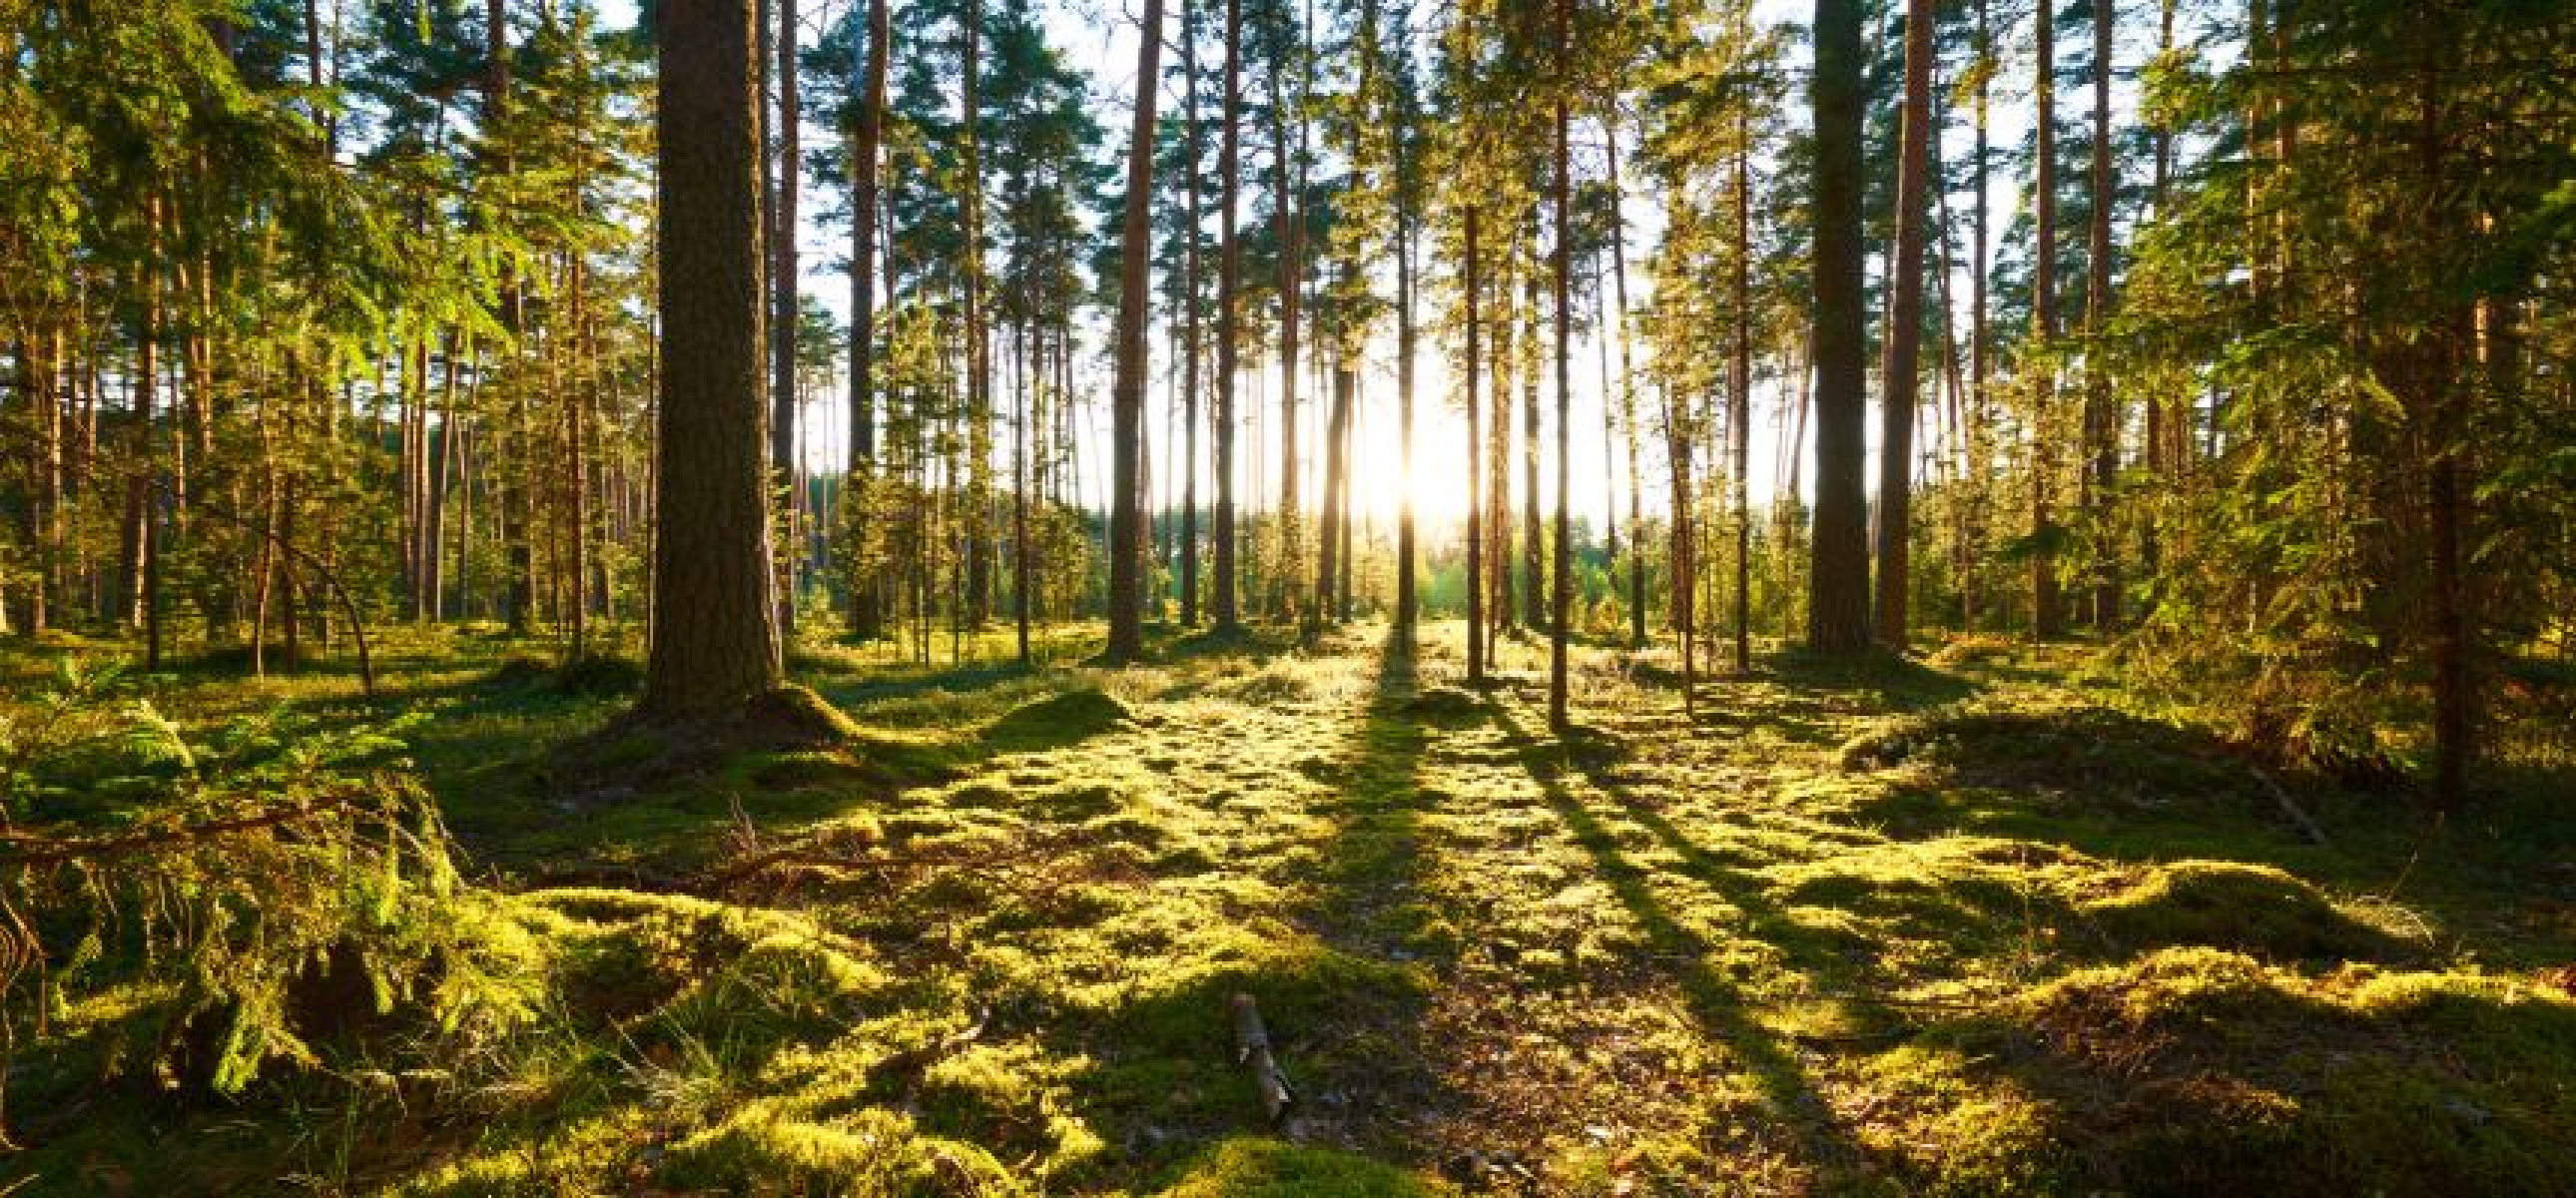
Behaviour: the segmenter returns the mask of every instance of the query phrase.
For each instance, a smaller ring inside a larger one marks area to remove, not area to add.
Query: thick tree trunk
[[[1162,0],[1145,0],[1139,52],[1120,251],[1120,303],[1115,330],[1109,584],[1109,635],[1106,658],[1112,664],[1129,664],[1143,656],[1141,552],[1145,530],[1140,483],[1144,403],[1148,377],[1148,319],[1154,117],[1162,33]]]
[[[762,243],[757,199],[762,152],[754,81],[761,37],[749,0],[664,0],[657,105],[661,336],[653,625],[643,711],[662,718],[714,715],[777,687],[782,679],[779,631],[775,625],[764,454]]]
[[[1863,76],[1859,0],[1817,0],[1814,32],[1816,62],[1812,86],[1815,150],[1814,329],[1817,385],[1814,403],[1817,443],[1816,500],[1810,569],[1809,648],[1824,653],[1857,653],[1871,644],[1867,504],[1863,481],[1866,463],[1863,263],[1861,205]]]
[[[1902,121],[1896,204],[1897,217],[1889,328],[1884,331],[1876,605],[1876,636],[1880,643],[1900,651],[1907,645],[1910,596],[1910,499],[1922,308],[1928,144],[1933,120],[1930,93],[1933,23],[1931,0],[1907,0]]]

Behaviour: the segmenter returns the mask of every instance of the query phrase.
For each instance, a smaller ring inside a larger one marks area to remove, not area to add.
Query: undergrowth
[[[11,900],[35,936],[17,1019],[22,1153],[0,1160],[0,1184],[38,1192],[755,1193],[1280,1195],[1838,1193],[2564,1193],[2576,1187],[2575,878],[2542,804],[2498,801],[2491,822],[2429,838],[2401,804],[2241,756],[2224,739],[2069,682],[2066,654],[1979,642],[1920,664],[1836,665],[1780,655],[1681,697],[1677,662],[1585,651],[1573,679],[1579,737],[1545,732],[1543,644],[1506,639],[1489,688],[1464,687],[1457,629],[1435,625],[1412,647],[1365,626],[1292,653],[1283,638],[1162,642],[1144,671],[896,663],[862,650],[806,650],[798,679],[849,722],[829,735],[697,753],[622,724],[613,669],[573,687],[501,665],[514,647],[389,649],[407,719],[349,724],[348,691],[327,674],[244,689],[185,678],[94,683],[58,732],[36,732],[53,700],[8,705],[19,768],[7,794],[13,834],[90,840],[359,781],[371,796],[345,824],[276,824],[252,875],[305,930],[223,949],[219,998],[127,890],[102,906],[137,928],[72,968],[92,907],[67,872],[11,867]],[[274,1026],[254,1071],[140,1070],[147,1028],[236,1026]],[[1233,1042],[1234,997],[1254,999],[1295,1101],[1271,1122]],[[194,903],[249,901],[212,855],[154,857]],[[2331,834],[2321,846],[2282,822],[2277,784]],[[316,980],[371,978],[350,1003],[313,1003]],[[39,960],[61,1000],[33,1004]]]

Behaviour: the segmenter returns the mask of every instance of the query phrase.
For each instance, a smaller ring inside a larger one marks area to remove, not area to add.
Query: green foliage
[[[401,1018],[443,1039],[473,1041],[525,1022],[533,1012],[528,946],[490,935],[491,902],[459,879],[438,814],[403,769],[401,740],[415,721],[320,721],[277,706],[204,731],[174,723],[115,668],[88,669],[67,657],[55,687],[0,718],[0,791],[10,798],[8,830],[0,842],[0,910],[9,929],[0,1011],[18,1044],[62,1024],[79,1029],[88,1010],[113,1011],[110,1025],[89,1029],[100,1073],[152,1078],[163,1088],[239,1094],[270,1064],[320,1065],[319,1040],[385,1018]]]

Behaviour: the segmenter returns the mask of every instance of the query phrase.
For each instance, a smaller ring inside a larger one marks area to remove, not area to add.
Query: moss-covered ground
[[[1454,623],[1407,650],[1363,624],[1308,652],[1264,635],[1223,643],[1165,632],[1147,668],[916,666],[848,648],[800,654],[793,673],[852,720],[842,744],[703,752],[615,725],[632,673],[597,667],[569,680],[468,635],[396,642],[381,665],[388,706],[428,710],[412,752],[492,898],[489,927],[543,983],[542,1015],[516,1033],[461,1043],[425,1028],[348,1037],[230,1100],[99,1073],[91,1036],[137,996],[93,999],[17,1049],[0,1194],[261,1192],[1362,1195],[1441,1194],[2576,1193],[2576,822],[2545,778],[2434,834],[2404,798],[2261,777],[2205,733],[2148,718],[2084,671],[2081,652],[1991,648],[1918,662],[1830,665],[1780,653],[1682,692],[1669,659],[1581,650],[1570,735],[1546,728],[1543,644],[1510,642],[1491,686],[1467,688]],[[355,679],[337,672],[255,684],[216,662],[160,682],[164,709],[198,721],[282,697],[323,708],[354,703]],[[1235,1056],[1229,1002],[1254,997],[1296,1100],[1274,1123]],[[2330,834],[2314,844],[2280,813],[2277,784]],[[1084,633],[1049,642],[1052,661],[1079,662]]]

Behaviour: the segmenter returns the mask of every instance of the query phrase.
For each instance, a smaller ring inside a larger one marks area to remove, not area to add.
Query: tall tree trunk
[[[793,638],[800,538],[801,495],[796,487],[799,410],[797,376],[800,272],[797,241],[800,165],[797,47],[797,0],[773,0],[777,9],[775,83],[778,97],[776,177],[770,227],[770,351],[771,355],[769,453],[779,505],[781,531],[778,542],[778,628],[782,641]]]
[[[2050,494],[2054,459],[2047,422],[2055,401],[2055,369],[2051,344],[2056,338],[2056,228],[2054,98],[2054,34],[2051,4],[2043,1],[2034,13],[2036,56],[2034,79],[2036,122],[2034,166],[2034,261],[2032,280],[2033,333],[2026,353],[2036,360],[2030,364],[2034,387],[2030,458],[2032,631],[2037,638],[2055,637],[2062,632],[2061,598],[2052,541],[2056,534]]]
[[[1129,664],[1142,657],[1141,552],[1145,529],[1140,490],[1141,444],[1149,364],[1147,354],[1154,120],[1163,20],[1162,0],[1146,0],[1141,30],[1120,250],[1120,300],[1115,330],[1109,584],[1109,635],[1106,658],[1112,664]]]
[[[1624,245],[1624,200],[1618,154],[1619,140],[1617,104],[1611,104],[1603,120],[1611,211],[1611,252],[1615,310],[1606,318],[1614,323],[1618,339],[1619,369],[1617,396],[1620,420],[1625,430],[1626,469],[1629,504],[1628,602],[1632,645],[1642,647],[1648,642],[1644,535],[1638,416],[1628,316],[1627,280]]]
[[[1028,427],[1031,409],[1027,354],[1027,318],[1013,321],[1011,328],[1013,395],[1013,506],[1013,610],[1017,659],[1023,668],[1033,665],[1031,634],[1032,601],[1030,593],[1033,579],[1028,513],[1030,437]]]
[[[1220,241],[1213,470],[1216,485],[1212,604],[1217,631],[1230,634],[1239,627],[1235,478],[1236,392],[1238,379],[1240,250],[1236,228],[1241,108],[1241,0],[1226,0],[1224,94],[1218,165]]]
[[[989,340],[985,299],[984,225],[980,127],[982,0],[966,0],[962,17],[964,37],[961,133],[965,286],[963,309],[965,328],[969,472],[965,531],[967,624],[980,630],[990,613],[992,539],[991,431],[992,417]]]
[[[779,686],[783,676],[773,597],[764,445],[762,243],[758,204],[762,156],[755,69],[762,35],[749,0],[664,0],[656,115],[660,161],[657,192],[661,332],[653,623],[643,711],[662,718],[713,716]]]
[[[1464,404],[1467,421],[1467,468],[1468,500],[1464,570],[1467,629],[1467,677],[1471,683],[1483,682],[1487,658],[1483,606],[1483,502],[1479,458],[1484,452],[1478,384],[1480,366],[1480,305],[1482,284],[1478,246],[1479,210],[1474,203],[1464,205],[1461,269],[1464,310]]]
[[[1896,231],[1889,327],[1883,334],[1881,443],[1877,550],[1876,637],[1885,646],[1901,651],[1907,645],[1910,596],[1910,497],[1922,308],[1928,142],[1933,119],[1930,97],[1933,21],[1931,0],[1907,0],[1904,57],[1904,88],[1896,208]]]
[[[1554,228],[1553,265],[1556,484],[1553,569],[1550,611],[1551,652],[1550,657],[1549,715],[1551,727],[1561,733],[1571,727],[1568,706],[1569,644],[1572,598],[1570,505],[1571,275],[1573,237],[1568,89],[1572,86],[1571,0],[1556,0],[1555,35],[1559,77],[1554,106],[1552,191]]]
[[[847,539],[851,563],[847,608],[852,634],[864,642],[882,635],[883,609],[880,573],[873,560],[874,519],[869,515],[877,464],[875,383],[877,220],[879,208],[879,159],[888,89],[890,21],[888,0],[867,0],[865,65],[852,160],[853,179],[851,276],[849,498],[845,505],[852,514]]]
[[[1524,626],[1536,631],[1546,627],[1549,600],[1545,569],[1545,527],[1540,490],[1541,438],[1542,339],[1540,334],[1542,274],[1538,264],[1541,212],[1535,201],[1529,206],[1526,235],[1531,267],[1525,277],[1521,337],[1523,519],[1522,561],[1525,578],[1522,592]]]
[[[1977,59],[1974,101],[1973,226],[1970,314],[1969,478],[1966,492],[1968,538],[1981,542],[1989,519],[1988,443],[1991,438],[1991,408],[1988,388],[1990,335],[1988,325],[1989,212],[1988,199],[1991,59],[1993,52],[1987,0],[1976,0],[1974,37]],[[1973,632],[1983,602],[1983,581],[1975,572],[1980,557],[1972,551],[1966,558],[1971,571],[1961,579],[1963,624]]]
[[[1871,644],[1867,506],[1863,482],[1866,463],[1862,212],[1861,208],[1863,73],[1860,0],[1817,0],[1814,27],[1814,331],[1817,384],[1814,402],[1817,445],[1816,499],[1810,568],[1809,649],[1846,654],[1864,651]]]
[[[2119,625],[2122,589],[2114,494],[2117,483],[2118,419],[2108,371],[2103,367],[2100,340],[2112,300],[2112,156],[2110,114],[2110,86],[2115,10],[2112,0],[2094,0],[2093,133],[2087,286],[2084,426],[2090,459],[2089,476],[2090,520],[2096,544],[2092,614],[2096,629],[2109,630]]]
[[[1279,573],[1286,612],[1293,613],[1297,606],[1294,590],[1301,571],[1302,516],[1300,510],[1297,391],[1300,301],[1303,270],[1299,261],[1303,222],[1298,199],[1292,191],[1292,152],[1289,142],[1283,82],[1286,50],[1281,49],[1282,61],[1273,62],[1270,83],[1277,165],[1275,213],[1279,262],[1280,325],[1281,495],[1279,517],[1281,532]]]
[[[1398,513],[1395,610],[1393,620],[1397,629],[1409,637],[1418,622],[1416,565],[1417,552],[1414,477],[1414,395],[1417,334],[1415,319],[1415,235],[1413,205],[1418,203],[1409,186],[1406,166],[1400,160],[1395,164],[1399,208],[1396,233],[1397,279],[1397,376],[1401,473],[1405,480]],[[1400,156],[1404,133],[1400,129],[1395,135]]]
[[[1344,502],[1346,460],[1344,433],[1349,419],[1356,383],[1355,369],[1346,347],[1336,350],[1331,379],[1333,391],[1325,434],[1325,462],[1315,602],[1304,614],[1304,635],[1310,642],[1320,636],[1324,624],[1332,617],[1342,558],[1343,534],[1348,515]]]
[[[1732,479],[1735,526],[1735,572],[1732,623],[1735,670],[1741,675],[1750,671],[1750,640],[1751,514],[1749,500],[1749,475],[1752,372],[1752,319],[1750,277],[1751,237],[1750,162],[1753,136],[1749,109],[1738,108],[1737,137],[1734,165],[1735,243],[1733,282],[1734,326],[1732,376],[1733,409],[1730,418],[1733,447]]]
[[[1184,139],[1187,165],[1184,171],[1186,234],[1183,241],[1184,313],[1182,449],[1178,467],[1182,489],[1177,570],[1181,601],[1180,621],[1183,627],[1195,628],[1199,622],[1198,513],[1197,487],[1201,340],[1200,198],[1202,153],[1199,135],[1196,48],[1198,33],[1196,5],[1182,0],[1182,57],[1184,81]]]

